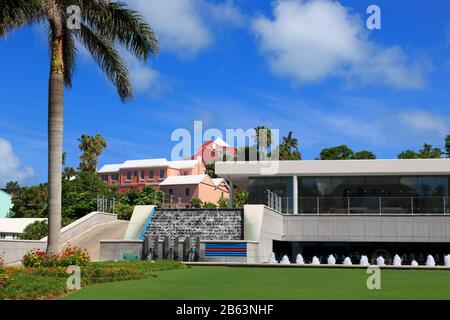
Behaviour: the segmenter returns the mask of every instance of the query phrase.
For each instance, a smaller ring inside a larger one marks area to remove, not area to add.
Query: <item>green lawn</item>
[[[155,272],[156,277],[145,279],[92,285],[64,298],[67,299],[197,299],[450,299],[450,271],[444,270],[381,270],[381,277],[382,289],[369,291],[366,286],[366,281],[369,275],[362,269],[288,268],[216,267],[191,267],[193,268]]]

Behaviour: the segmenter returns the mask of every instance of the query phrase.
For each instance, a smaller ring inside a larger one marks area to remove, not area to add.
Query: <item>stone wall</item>
[[[200,237],[201,240],[243,240],[243,210],[239,209],[157,209],[145,234],[154,238],[158,236],[161,237],[168,236],[172,238],[178,237],[182,238],[187,237]]]

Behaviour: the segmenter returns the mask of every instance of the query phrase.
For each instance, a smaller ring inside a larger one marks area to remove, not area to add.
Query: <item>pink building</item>
[[[212,179],[205,174],[205,167],[200,159],[194,160],[189,160],[169,161],[164,158],[159,159],[129,160],[121,164],[108,164],[103,166],[98,172],[100,179],[111,187],[116,187],[119,192],[123,192],[131,188],[141,188],[147,185],[161,190],[165,192],[166,196],[174,199],[178,202],[188,204],[192,198],[199,198],[205,202],[211,202],[216,204],[221,197],[228,198],[229,190],[228,185],[224,179]]]
[[[221,138],[217,138],[215,141],[209,140],[205,142],[197,148],[196,152],[192,159],[196,159],[201,158],[204,164],[208,164],[213,162],[216,160],[223,160],[223,155],[227,155],[231,157],[237,157],[237,148],[232,147],[228,144]]]

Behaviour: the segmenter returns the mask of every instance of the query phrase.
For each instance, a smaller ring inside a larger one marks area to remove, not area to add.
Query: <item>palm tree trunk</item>
[[[62,149],[63,133],[64,76],[64,69],[62,57],[62,42],[61,37],[55,37],[52,46],[52,50],[49,83],[48,110],[48,204],[48,224],[49,228],[48,237],[47,253],[58,253],[60,249],[61,216],[62,200],[62,171],[61,173],[63,148]]]

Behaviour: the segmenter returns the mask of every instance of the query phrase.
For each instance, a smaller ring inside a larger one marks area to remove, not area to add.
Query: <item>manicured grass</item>
[[[7,268],[0,270],[0,274],[7,274],[12,279],[10,285],[0,289],[0,300],[5,299],[51,299],[68,293],[66,283],[68,274],[65,274],[65,268],[61,274],[53,271],[46,271],[46,269]],[[170,270],[180,268],[185,268],[185,266],[177,262],[169,261],[159,261],[152,263],[141,261],[133,262],[109,262],[89,263],[86,268],[82,269],[81,285],[85,286],[97,283],[102,283],[154,277],[153,273],[166,270]]]
[[[138,280],[92,285],[66,297],[66,299],[172,299],[176,300],[189,299],[450,299],[450,270],[381,270],[382,290],[368,290],[366,284],[368,276],[365,269],[285,268],[216,267],[210,267],[194,267],[186,269],[174,270],[155,273],[156,277]]]

